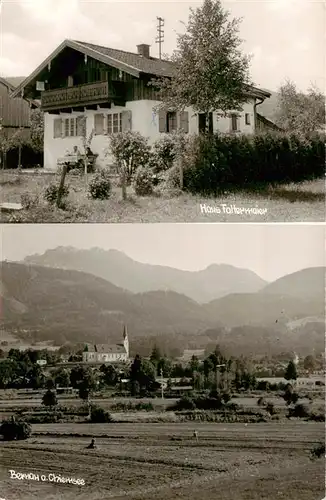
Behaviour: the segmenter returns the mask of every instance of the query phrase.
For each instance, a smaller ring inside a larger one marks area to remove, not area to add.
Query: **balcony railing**
[[[41,97],[41,105],[43,110],[49,110],[76,106],[83,106],[102,103],[114,98],[121,98],[122,96],[117,95],[117,92],[113,84],[107,81],[99,82],[91,84],[86,84],[60,89],[56,89],[42,92]]]

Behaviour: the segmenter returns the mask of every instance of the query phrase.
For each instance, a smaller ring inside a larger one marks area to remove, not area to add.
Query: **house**
[[[9,140],[18,130],[23,130],[23,137],[28,139],[30,135],[31,121],[31,110],[40,106],[39,102],[32,100],[28,100],[24,98],[13,98],[11,94],[24,79],[25,81],[25,77],[0,77],[0,138],[4,137]],[[17,161],[12,152],[8,154],[6,151],[0,151],[0,164],[2,168],[17,166]]]
[[[25,129],[27,134],[29,133],[31,124],[31,110],[39,105],[36,101],[23,98],[13,98],[11,95],[14,90],[25,80],[25,77],[0,77],[0,133],[4,135],[8,138],[14,134],[19,128]]]
[[[165,133],[169,133],[179,128],[190,134],[200,133],[205,125],[205,115],[193,112],[190,107],[179,113],[173,111],[156,113],[155,108],[159,103],[156,89],[148,83],[154,78],[173,77],[175,67],[172,62],[155,58],[150,55],[150,46],[146,44],[137,45],[137,53],[123,51],[76,40],[64,40],[12,93],[13,97],[25,96],[34,99],[41,99],[41,107],[45,113],[44,156],[44,168],[49,169],[57,169],[57,159],[64,156],[67,150],[72,150],[75,145],[81,146],[83,134],[89,136],[93,128],[95,133],[91,148],[94,153],[98,154],[97,163],[104,165],[113,160],[104,156],[104,152],[108,145],[108,136],[117,132],[130,130],[137,131],[149,139],[151,144]],[[244,101],[242,113],[230,111],[228,118],[221,118],[215,113],[209,113],[209,130],[230,133],[253,133],[256,128],[256,107],[270,96],[269,92],[253,87],[245,87],[244,92]]]
[[[124,327],[123,336],[123,343],[114,345],[106,344],[99,344],[91,345],[93,344],[86,345],[83,354],[83,362],[92,363],[98,363],[127,362],[129,358],[129,343],[127,329],[128,328]]]
[[[321,386],[325,386],[325,378],[320,376],[313,376],[309,377],[298,377],[293,384],[297,389],[303,389],[320,390]],[[263,377],[257,378],[257,382],[263,382],[261,381],[267,382],[270,384],[287,384],[290,382],[282,377]]]

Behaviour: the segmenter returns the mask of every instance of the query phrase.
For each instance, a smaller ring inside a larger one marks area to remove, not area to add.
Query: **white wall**
[[[125,107],[112,106],[111,110],[87,110],[83,115],[87,117],[87,138],[94,127],[94,114],[101,112],[105,114],[130,110],[132,113],[132,119],[131,130],[140,132],[143,136],[148,138],[151,145],[164,134],[159,133],[159,122],[158,115],[154,113],[153,109],[159,101],[142,100],[138,101],[127,102]],[[59,116],[54,114],[45,113],[44,122],[45,126],[44,135],[44,168],[47,170],[56,170],[58,158],[65,156],[67,150],[72,151],[75,145],[81,148],[82,144],[82,137],[75,137],[53,138],[53,120]],[[98,154],[97,165],[102,166],[106,166],[113,163],[113,157],[104,155],[109,145],[109,135],[95,135],[91,144],[91,148],[94,153]],[[254,133],[254,99],[249,102],[244,104],[243,110],[239,119],[239,125],[240,133]],[[213,128],[214,132],[230,133],[230,118],[219,118],[215,112],[213,115]],[[193,112],[191,108],[186,108],[189,114],[189,134],[198,134],[198,115]],[[245,125],[245,113],[250,113],[250,125]],[[82,114],[76,112],[75,115],[71,114],[64,114],[60,115],[63,119]]]

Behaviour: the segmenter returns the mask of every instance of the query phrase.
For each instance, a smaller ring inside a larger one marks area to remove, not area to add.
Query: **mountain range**
[[[218,331],[226,343],[249,344],[254,348],[259,339],[262,348],[277,338],[293,343],[297,337],[303,339],[306,331],[319,345],[323,341],[325,317],[325,267],[309,268],[286,276],[267,284],[251,271],[223,265],[212,265],[202,271],[192,272],[137,263],[120,252],[85,251],[91,268],[91,261],[88,252],[100,254],[103,263],[104,256],[114,258],[116,269],[112,263],[103,270],[103,276],[108,276],[110,268],[114,270],[113,277],[118,280],[120,270],[124,287],[89,272],[67,269],[68,265],[80,266],[84,253],[74,252],[71,248],[67,250],[67,260],[63,258],[65,252],[62,248],[55,254],[62,259],[53,259],[53,254],[46,252],[46,258],[33,256],[21,263],[3,262],[1,276],[2,322],[4,330],[24,339],[36,341],[53,340],[58,345],[67,341],[76,342],[110,342],[120,340],[123,325],[127,324],[131,339],[166,335],[198,338],[208,331]],[[215,294],[214,300],[198,301],[179,290],[198,286],[192,295],[211,297]],[[167,272],[176,290],[167,289]],[[99,273],[99,264],[93,263],[93,268]],[[310,339],[306,335],[304,344],[309,346]],[[35,265],[43,259],[44,265]],[[52,264],[57,267],[50,267],[49,254]],[[73,259],[78,254],[80,259]],[[241,286],[242,292],[236,291]],[[59,268],[59,264],[67,268]]]
[[[104,250],[97,248],[86,250],[81,250],[70,247],[59,247],[55,249],[46,251],[43,255],[33,255],[24,259],[25,263],[57,268],[86,272],[107,280],[118,287],[126,289],[134,293],[143,293],[155,290],[166,290],[185,295],[199,303],[205,303],[231,293],[254,293],[264,288],[267,282],[250,270],[223,264],[213,264],[201,271],[186,271],[165,266],[146,264],[135,261],[122,252],[115,250]]]

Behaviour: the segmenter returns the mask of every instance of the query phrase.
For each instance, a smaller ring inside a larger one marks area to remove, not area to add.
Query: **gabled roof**
[[[106,47],[86,42],[66,39],[22,82],[12,93],[12,97],[17,97],[23,88],[33,82],[37,77],[60,52],[67,47],[82,53],[99,61],[139,78],[141,74],[147,74],[152,76],[165,77],[172,77],[175,71],[175,66],[172,62],[152,57],[147,58],[139,54]],[[269,92],[251,86],[247,86],[245,91],[256,97],[265,98],[270,96]]]
[[[16,88],[24,81],[26,77],[25,76],[21,76],[19,77],[0,77],[0,82],[6,85],[12,91]]]
[[[152,57],[147,58],[136,53],[105,47],[80,41],[73,41],[84,47],[95,51],[107,57],[118,61],[127,65],[140,73],[149,74],[157,76],[169,77],[173,76],[174,70],[174,66],[171,62]]]
[[[94,345],[88,345],[88,352],[94,352],[110,354],[117,354],[126,353],[126,350],[124,346],[119,344],[115,345],[103,344],[98,344]]]
[[[257,112],[257,119],[260,121],[265,125],[270,128],[274,128],[272,129],[277,130],[281,131],[282,129],[273,122]]]
[[[12,97],[14,96],[12,94],[18,86],[27,78],[25,77],[0,77],[0,83],[4,84],[8,88],[11,93],[9,96]],[[40,101],[31,99],[25,98],[26,101],[32,103],[30,104],[34,107],[40,107],[41,103]]]

